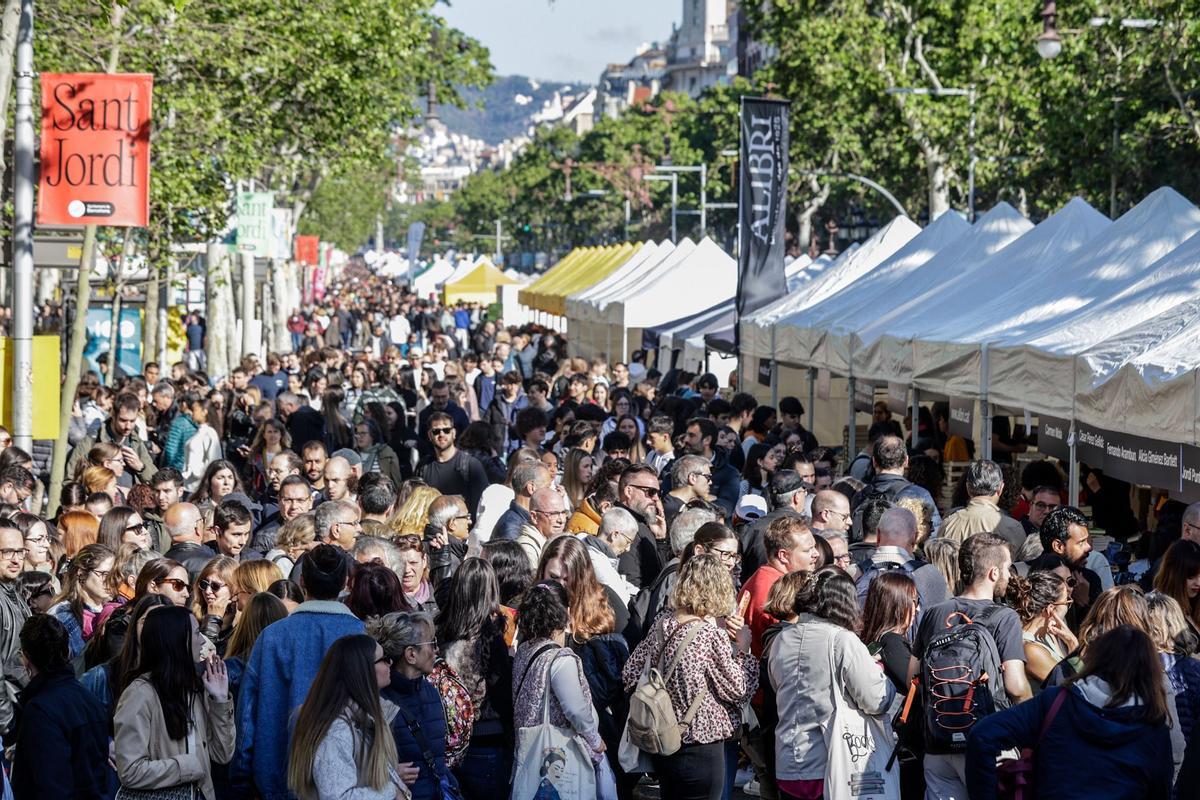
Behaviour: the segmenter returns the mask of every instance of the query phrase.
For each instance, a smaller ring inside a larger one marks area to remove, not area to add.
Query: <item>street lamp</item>
[[[1040,15],[1043,20],[1043,30],[1036,42],[1036,49],[1040,57],[1047,60],[1054,58],[1060,54],[1062,49],[1061,37],[1056,28],[1057,12],[1055,0],[1044,0],[1043,8]]]

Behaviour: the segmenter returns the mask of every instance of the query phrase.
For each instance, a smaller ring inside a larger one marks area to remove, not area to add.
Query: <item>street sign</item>
[[[37,220],[39,224],[99,224],[109,226],[146,227],[148,216],[152,74],[66,74],[42,73],[42,126]]]

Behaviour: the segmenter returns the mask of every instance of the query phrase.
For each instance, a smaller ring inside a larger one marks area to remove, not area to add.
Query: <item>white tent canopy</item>
[[[970,231],[972,226],[955,213],[947,213],[938,218],[872,271],[869,278],[852,283],[824,300],[780,321],[776,334],[776,352],[780,361],[824,368],[838,375],[850,375],[850,338],[855,325],[890,307],[890,295],[916,276],[921,266]]]
[[[884,381],[911,382],[913,362],[912,336],[914,329],[927,314],[934,314],[940,301],[931,296],[955,276],[973,276],[979,264],[1034,227],[1029,221],[1007,203],[1001,202],[978,219],[969,233],[955,240],[924,264],[908,278],[895,284],[886,297],[886,305],[880,306],[891,310],[871,317],[847,338],[853,351],[852,371],[855,376]]]
[[[1058,211],[1002,249],[983,260],[973,269],[951,279],[941,288],[914,302],[925,306],[927,310],[906,332],[914,336],[914,383],[918,388],[944,395],[977,396],[983,391],[980,367],[981,343],[950,341],[960,331],[971,326],[973,319],[1003,310],[1011,311],[1018,299],[997,303],[994,298],[1021,293],[1026,299],[1039,296],[1055,263],[1080,248],[1100,234],[1112,223],[1080,198],[1074,198]]]
[[[1001,297],[989,305],[991,318],[974,328],[964,326],[957,341],[988,343],[987,393],[992,402],[1014,408],[1024,408],[1061,417],[1071,417],[1075,392],[1073,356],[1112,334],[1139,322],[1133,309],[1108,309],[1106,322],[1087,325],[1093,340],[1066,331],[1077,317],[1087,320],[1091,308],[1137,284],[1139,280],[1152,271],[1156,262],[1200,230],[1200,210],[1168,187],[1155,191],[1076,252],[1054,263],[1032,304],[1026,288],[1007,305]],[[1008,305],[1008,325],[996,316]]]
[[[624,288],[619,298],[615,297],[603,308],[610,331],[604,336],[610,352],[615,343],[624,351],[640,347],[640,329],[656,325],[705,310],[734,296],[737,282],[737,263],[709,238],[705,237],[697,246],[686,239],[680,242],[674,253],[654,270],[648,270]],[[633,342],[629,342],[629,331],[639,330]]]
[[[455,267],[448,261],[443,258],[437,258],[429,268],[414,280],[414,292],[421,297],[427,297],[435,292],[455,271]]]
[[[775,358],[776,354],[771,345],[771,331],[776,322],[819,303],[865,276],[886,260],[921,231],[920,227],[907,217],[896,217],[870,237],[855,251],[838,260],[814,280],[741,321],[741,352],[747,358]]]

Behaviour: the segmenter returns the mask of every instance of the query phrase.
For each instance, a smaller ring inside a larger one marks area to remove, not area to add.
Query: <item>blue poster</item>
[[[118,353],[118,363],[121,371],[130,376],[140,374],[142,370],[141,354],[142,348],[142,310],[138,308],[122,308],[117,341]],[[110,342],[112,310],[105,308],[89,308],[87,320],[87,338],[84,350],[85,368],[93,370],[100,374],[99,364],[102,359],[106,361]]]

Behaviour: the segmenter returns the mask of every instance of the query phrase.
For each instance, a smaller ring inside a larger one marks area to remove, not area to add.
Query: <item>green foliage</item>
[[[36,58],[39,71],[145,71],[155,75],[149,251],[153,258],[164,258],[170,242],[208,240],[227,227],[236,182],[251,179],[276,192],[277,204],[292,206],[298,225],[349,248],[362,243],[348,217],[349,204],[370,214],[367,229],[385,202],[394,166],[390,159],[395,133],[419,115],[421,101],[431,85],[441,103],[460,103],[455,86],[484,84],[492,72],[485,50],[433,13],[434,0],[60,0],[39,5]],[[311,206],[315,220],[304,220]],[[326,179],[335,185],[320,191]]]

